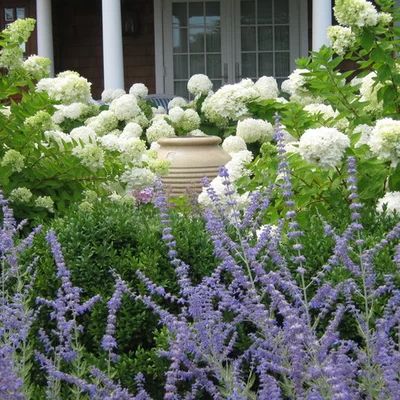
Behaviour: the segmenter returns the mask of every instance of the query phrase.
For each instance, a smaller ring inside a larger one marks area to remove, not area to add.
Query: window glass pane
[[[12,8],[5,8],[4,11],[4,19],[6,22],[10,22],[14,21],[15,18],[14,13],[14,9]]]
[[[186,55],[174,55],[174,77],[177,78],[183,79],[188,78],[188,56]]]
[[[281,77],[287,77],[290,73],[290,53],[288,52],[281,52],[275,54],[275,75]]]
[[[272,0],[258,0],[257,4],[258,8],[258,24],[272,24]]]
[[[201,73],[204,74],[205,72],[204,55],[191,55],[190,58],[190,76]]]
[[[256,49],[256,28],[254,27],[242,27],[241,30],[241,45],[242,51],[255,51]]]
[[[241,0],[241,24],[255,24],[255,0]]]
[[[273,53],[271,52],[269,53],[260,53],[259,56],[259,76],[263,76],[264,75],[269,76],[273,76],[274,75],[273,66]]]
[[[187,26],[187,4],[185,3],[173,3],[172,5],[173,25],[175,26],[184,27],[182,26]]]
[[[275,28],[275,50],[289,50],[290,46],[289,45],[289,26],[278,26],[276,27]]]
[[[26,17],[25,8],[21,7],[22,8],[16,8],[16,19],[24,19]]]
[[[204,28],[190,27],[189,28],[189,44],[190,52],[204,52]]]
[[[275,23],[278,24],[288,24],[289,22],[289,0],[274,0],[275,18]]]
[[[174,95],[183,97],[187,99],[189,99],[189,97],[187,89],[187,81],[175,81],[174,84]]]
[[[242,77],[245,78],[250,78],[255,77],[257,76],[256,65],[256,53],[243,53],[242,56]]]
[[[205,22],[204,11],[203,2],[189,2],[189,25],[192,26],[200,27],[204,28]]]
[[[273,34],[272,27],[259,27],[258,30],[258,38],[259,50],[262,51],[272,51],[273,49]]]
[[[211,52],[220,52],[221,50],[221,36],[220,29],[218,28],[214,28],[216,29],[212,30],[209,28],[207,28],[206,37],[206,51]]]
[[[173,49],[174,53],[186,53],[187,51],[187,28],[181,28],[179,29],[173,29]]]
[[[207,55],[207,75],[211,78],[220,78],[222,74],[221,71],[221,55]]]
[[[220,14],[221,16],[220,9],[220,3],[218,2],[206,2],[206,25],[209,26],[215,27],[220,26]]]

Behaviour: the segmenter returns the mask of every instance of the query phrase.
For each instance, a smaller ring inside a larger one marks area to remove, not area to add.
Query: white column
[[[52,7],[51,0],[37,0],[36,3],[37,34],[38,56],[48,57],[51,61],[51,76],[55,75],[54,74],[54,63],[53,40],[52,17]]]
[[[102,0],[102,18],[103,40],[103,59],[104,81],[104,89],[116,89],[120,88],[124,89],[124,78],[123,55],[122,33],[121,12],[121,4],[120,0]]]
[[[312,50],[315,51],[319,50],[321,46],[325,44],[329,44],[327,33],[327,28],[332,25],[332,0],[313,0],[312,25]]]

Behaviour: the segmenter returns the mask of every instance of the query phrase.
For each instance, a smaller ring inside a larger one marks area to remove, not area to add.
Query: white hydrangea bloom
[[[363,78],[361,78],[360,93],[360,101],[366,102],[368,103],[365,108],[370,111],[373,112],[379,111],[383,109],[383,105],[382,101],[378,101],[378,90],[383,87],[381,83],[376,83],[376,78],[377,76],[375,72],[371,72]]]
[[[70,135],[58,130],[49,130],[44,132],[44,135],[46,139],[50,142],[52,141],[56,142],[58,146],[61,152],[64,148],[65,143],[69,143],[73,141]]]
[[[164,107],[160,106],[156,107],[152,107],[153,116],[161,114],[166,114],[167,112]]]
[[[10,106],[6,106],[0,105],[0,114],[1,114],[7,118],[11,116],[11,110]]]
[[[197,112],[192,109],[188,109],[184,110],[179,107],[173,107],[169,112],[168,116],[175,128],[182,130],[185,132],[191,131],[197,129],[200,125],[201,120]]]
[[[50,212],[54,212],[54,203],[53,199],[49,196],[39,196],[35,201],[35,206],[38,207],[47,209]]]
[[[188,132],[187,136],[195,136],[200,137],[207,136],[207,134],[203,132],[203,131],[199,129],[194,129],[196,130],[193,130],[189,132]]]
[[[249,112],[246,104],[258,98],[260,94],[254,86],[254,83],[249,79],[233,85],[224,85],[216,92],[206,98],[202,105],[202,110],[208,120],[213,123],[221,127],[225,127],[231,121],[236,121],[247,116]]]
[[[142,83],[136,83],[132,85],[129,91],[129,94],[133,95],[140,99],[144,99],[148,94],[148,88]]]
[[[384,12],[380,12],[378,16],[378,23],[385,26],[390,25],[393,20],[393,16],[389,13]]]
[[[247,147],[245,142],[241,137],[235,136],[229,136],[222,142],[222,147],[226,152],[230,154],[239,152],[243,150],[247,150]]]
[[[75,128],[70,132],[70,136],[74,141],[81,142],[85,144],[86,144],[90,142],[95,142],[97,137],[95,132],[92,128],[84,126],[80,127]]]
[[[129,122],[124,128],[122,132],[121,137],[124,138],[134,137],[138,138],[142,135],[143,131],[142,127],[138,124],[135,122]]]
[[[39,92],[46,92],[52,100],[66,104],[70,104],[76,102],[88,103],[91,98],[91,83],[74,71],[65,71],[60,73],[54,78],[47,78],[41,79],[37,84],[35,89]]]
[[[361,135],[359,140],[358,141],[355,145],[356,149],[362,146],[363,145],[368,145],[370,140],[373,129],[373,127],[365,124],[362,124],[357,126],[354,130],[354,134],[359,134]]]
[[[350,141],[348,137],[335,128],[331,128],[321,127],[323,128],[310,129],[306,130],[299,140],[299,154],[307,161],[318,165],[324,168],[331,168],[336,166],[341,160],[345,151],[350,145]]]
[[[188,82],[187,86],[189,93],[190,93],[195,96],[206,95],[212,90],[213,86],[213,84],[207,75],[201,74],[196,74],[191,77]]]
[[[279,93],[278,85],[276,79],[272,77],[262,76],[255,82],[254,87],[258,92],[260,97],[260,99],[275,99],[278,97]]]
[[[75,102],[68,105],[57,105],[54,107],[58,110],[52,115],[52,121],[57,124],[61,124],[66,118],[71,119],[78,119],[83,113],[87,111],[89,105],[82,103]]]
[[[120,148],[121,154],[120,158],[124,163],[135,162],[139,163],[142,159],[146,151],[146,143],[142,140],[138,138],[131,138],[127,139],[120,139]]]
[[[364,0],[336,0],[334,8],[334,13],[336,19],[340,25],[348,26],[363,27],[373,26],[377,25],[378,21],[378,13],[375,7],[371,2]]]
[[[170,110],[175,107],[184,107],[187,105],[187,101],[182,97],[174,97],[173,99],[169,101],[168,106],[168,110]]]
[[[126,91],[124,89],[120,88],[116,89],[115,88],[112,92],[112,100],[118,99],[119,98],[126,94]]]
[[[333,26],[329,27],[327,33],[333,49],[338,55],[344,55],[347,51],[347,50],[353,46],[356,40],[356,35],[350,27],[345,27],[337,25],[338,26]]]
[[[282,82],[281,89],[284,92],[290,94],[290,100],[297,103],[305,105],[319,102],[309,91],[306,87],[307,82],[307,78],[304,74],[308,73],[310,71],[307,69],[296,69],[289,75],[288,79]]]
[[[4,167],[10,167],[11,171],[14,172],[21,172],[25,166],[25,161],[24,163],[25,157],[19,151],[12,149],[8,149],[5,153],[1,161],[0,165]]]
[[[153,151],[158,152],[160,150],[161,146],[155,141],[153,141],[150,146],[150,150]]]
[[[247,175],[251,172],[246,169],[246,165],[250,163],[253,159],[253,155],[251,151],[246,150],[242,150],[231,154],[231,159],[225,166],[228,171],[229,175],[231,181],[234,182],[243,176]]]
[[[104,89],[101,95],[101,101],[106,104],[108,104],[112,102],[113,98],[113,89]]]
[[[151,143],[158,140],[163,137],[171,137],[176,136],[174,128],[163,119],[159,118],[161,119],[154,119],[151,126],[147,129],[146,134],[147,139],[149,143]]]
[[[23,63],[23,68],[33,79],[38,80],[48,77],[50,73],[50,68],[51,62],[48,58],[35,55],[30,55]]]
[[[97,171],[102,168],[103,168],[104,164],[104,151],[99,147],[95,144],[90,143],[83,146],[77,146],[72,150],[72,154],[80,159],[81,164],[85,166],[92,171]]]
[[[104,110],[96,116],[90,118],[84,122],[87,126],[95,131],[97,135],[101,136],[108,133],[117,128],[118,124],[118,119],[114,112],[110,110]]]
[[[387,192],[382,198],[378,200],[376,208],[377,212],[381,213],[384,211],[384,207],[389,215],[392,215],[396,213],[399,214],[400,212],[400,193],[399,191],[395,191],[393,192]]]
[[[396,166],[400,159],[400,121],[389,118],[385,118],[377,121],[375,126],[372,131],[370,137],[368,144],[372,152],[381,159],[391,161],[392,165]]]
[[[9,199],[10,201],[20,203],[29,203],[33,195],[31,191],[28,188],[24,187],[19,187],[14,189],[10,192]]]
[[[120,147],[120,139],[118,135],[111,133],[109,133],[99,138],[99,143],[106,149],[112,151],[119,151]]]
[[[272,125],[267,121],[256,119],[248,118],[238,122],[236,131],[236,135],[244,140],[245,143],[253,143],[258,141],[263,142],[268,141],[272,139],[274,130]]]
[[[327,120],[328,119],[333,119],[338,117],[339,116],[339,112],[334,110],[332,106],[331,105],[327,105],[320,103],[312,103],[305,106],[304,110],[313,115],[321,115],[323,119]]]
[[[155,182],[156,176],[150,169],[146,168],[141,168],[135,167],[125,171],[120,178],[120,181],[126,183],[128,190],[131,190],[150,186]]]
[[[135,96],[128,94],[124,94],[111,102],[109,110],[113,112],[118,119],[118,120],[127,121],[133,119],[142,113]]]

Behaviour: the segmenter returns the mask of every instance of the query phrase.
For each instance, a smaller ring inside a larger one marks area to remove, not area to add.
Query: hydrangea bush
[[[153,183],[156,175],[163,175],[167,170],[167,163],[157,159],[156,153],[149,150],[141,138],[143,127],[148,125],[148,115],[152,108],[142,99],[145,94],[142,85],[134,85],[131,94],[121,94],[111,102],[110,107],[101,107],[92,100],[90,83],[74,71],[65,71],[52,78],[48,78],[50,61],[36,56],[31,56],[24,61],[21,46],[28,38],[34,27],[34,19],[17,20],[1,33],[0,65],[3,69],[0,78],[0,185],[12,203],[17,217],[46,218],[56,213],[63,213],[73,202],[82,202],[83,207],[89,208],[96,197],[108,196],[115,201],[135,202],[133,191],[144,189]]]

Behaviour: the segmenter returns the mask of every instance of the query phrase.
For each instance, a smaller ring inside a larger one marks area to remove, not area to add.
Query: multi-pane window
[[[172,6],[172,31],[173,53],[174,93],[188,98],[186,86],[188,80],[192,75],[200,73],[207,74],[213,82],[215,87],[221,86],[221,14],[219,1],[187,1],[183,2],[174,2]]]
[[[241,0],[240,14],[241,50],[241,76],[256,79],[264,75],[276,77],[279,81],[284,79],[290,74],[290,23],[289,0]]]

